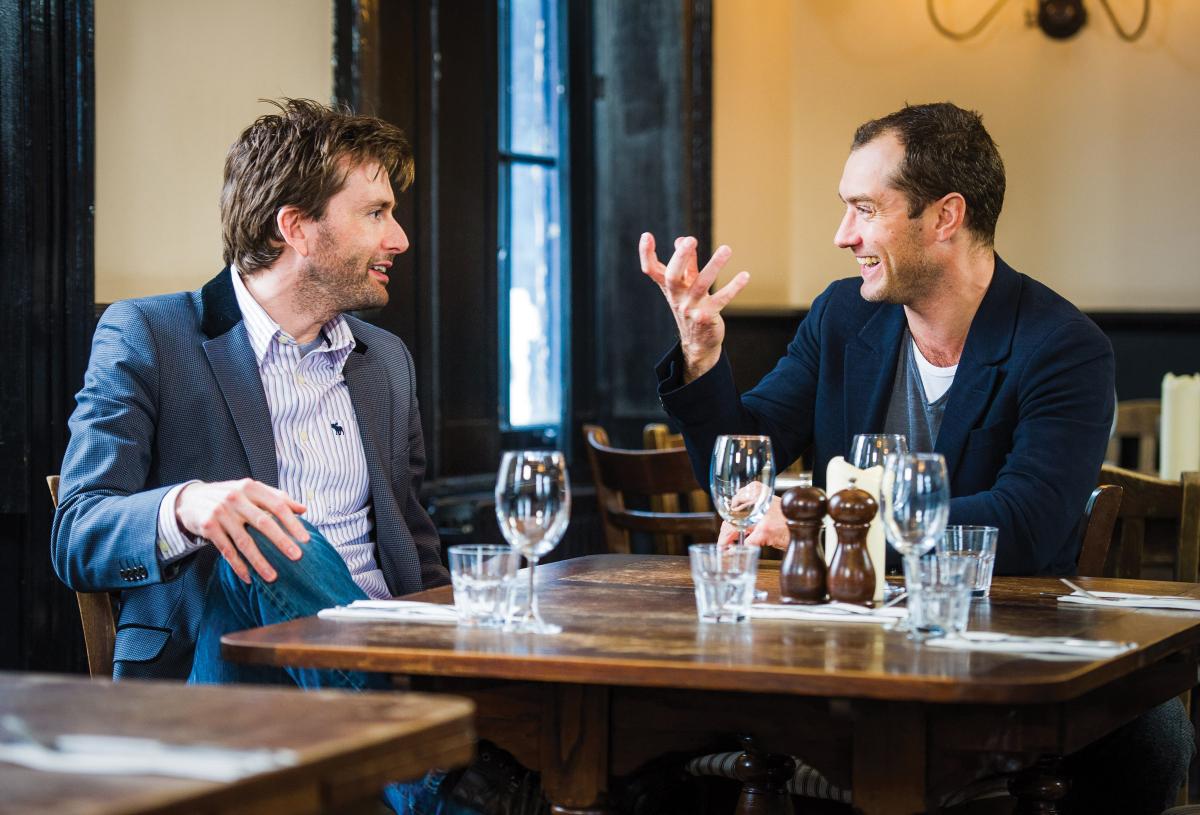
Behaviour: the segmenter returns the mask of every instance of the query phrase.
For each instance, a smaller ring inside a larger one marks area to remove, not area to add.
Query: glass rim
[[[691,544],[687,547],[689,552],[694,550],[698,552],[705,551],[712,551],[716,549],[738,551],[761,551],[761,547],[748,544],[740,544],[732,543],[728,544],[712,543],[700,543],[698,544]]]
[[[973,532],[977,531],[982,532],[993,532],[998,534],[1000,528],[990,525],[964,524],[948,524],[944,532],[948,534],[952,532]]]
[[[718,440],[724,438],[738,440],[746,440],[750,439],[757,440],[765,440],[770,441],[770,436],[765,434],[719,434],[717,437]]]
[[[498,554],[507,553],[520,554],[508,544],[456,544],[451,546],[447,547],[447,554]]]

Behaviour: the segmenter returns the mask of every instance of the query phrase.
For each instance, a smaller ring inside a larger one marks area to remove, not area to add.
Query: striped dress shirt
[[[328,539],[345,562],[354,581],[370,598],[385,599],[392,597],[374,556],[368,471],[354,408],[342,370],[356,342],[344,318],[340,315],[326,324],[315,342],[303,348],[273,320],[249,292],[236,269],[232,270],[233,287],[257,361],[271,418],[281,491],[308,507],[304,517]],[[167,493],[159,507],[159,558],[168,562],[210,542],[184,533],[176,522],[174,508],[177,495],[187,484],[179,485]]]

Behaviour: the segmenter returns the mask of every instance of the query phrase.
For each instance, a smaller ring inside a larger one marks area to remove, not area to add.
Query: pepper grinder
[[[780,594],[783,603],[812,604],[825,602],[827,568],[820,541],[820,533],[827,506],[826,494],[820,489],[815,487],[796,487],[783,492],[782,508],[790,533],[790,542],[780,570]]]
[[[855,479],[851,478],[848,487],[833,495],[828,502],[828,508],[837,532],[838,546],[828,572],[828,587],[830,598],[836,601],[873,606],[876,579],[875,570],[868,553],[866,539],[870,523],[876,514],[879,505],[871,495],[855,485]]]

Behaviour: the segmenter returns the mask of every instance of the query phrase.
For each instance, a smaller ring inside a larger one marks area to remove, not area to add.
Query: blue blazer
[[[1078,554],[1083,509],[1096,483],[1115,411],[1114,360],[1109,340],[1090,319],[1044,285],[1013,270],[997,256],[994,277],[974,318],[951,389],[935,449],[945,455],[951,479],[951,523],[995,525],[1000,529],[996,568],[999,574],[1071,574]],[[780,466],[807,452],[817,484],[822,486],[829,460],[847,454],[854,434],[882,432],[906,321],[902,306],[867,302],[861,298],[859,277],[834,282],[817,298],[779,364],[754,388],[738,399],[727,358],[694,382],[682,385],[682,355],[677,345],[658,365],[659,393],[666,410],[681,423],[697,476],[707,485],[709,460],[716,436],[723,433],[760,433],[770,435]]]
[[[121,591],[114,659],[114,677],[187,677],[209,577],[218,554],[209,546],[168,565],[161,565],[156,551],[158,506],[170,487],[191,479],[217,481],[250,477],[277,488],[278,472],[270,416],[257,365],[227,268],[200,290],[114,303],[104,314],[95,332],[89,366],[70,421],[71,437],[61,471],[60,502],[52,530],[52,557],[58,576],[75,591]],[[448,582],[435,528],[417,499],[426,464],[412,358],[402,341],[388,332],[347,315],[356,343],[343,368],[360,429],[369,473],[377,561],[392,593],[399,596]]]

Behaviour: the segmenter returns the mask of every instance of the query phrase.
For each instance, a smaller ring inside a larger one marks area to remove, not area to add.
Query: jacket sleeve
[[[1081,317],[1059,325],[1034,349],[1019,375],[1017,418],[1008,453],[991,489],[951,500],[950,523],[995,525],[1000,529],[996,565],[997,574],[1021,575],[1071,573],[1080,542],[1079,528],[1087,498],[1095,487],[1108,440],[1115,404],[1115,364],[1110,342],[1091,322]]]
[[[135,303],[121,302],[108,308],[95,331],[88,369],[69,424],[71,436],[61,470],[60,501],[52,529],[51,544],[53,565],[59,578],[78,591],[103,591],[133,588],[174,578],[187,558],[161,565],[156,553],[158,508],[172,484],[146,490],[154,444],[158,397],[158,360],[150,327]]]
[[[656,365],[660,401],[668,414],[679,422],[699,483],[707,485],[709,480],[709,461],[717,436],[723,434],[762,434],[771,437],[776,463],[781,468],[801,455],[812,444],[820,359],[820,327],[828,306],[828,290],[817,298],[777,366],[753,388],[739,398],[728,358],[723,352],[717,364],[702,376],[687,384],[683,382],[683,359],[678,343]]]

